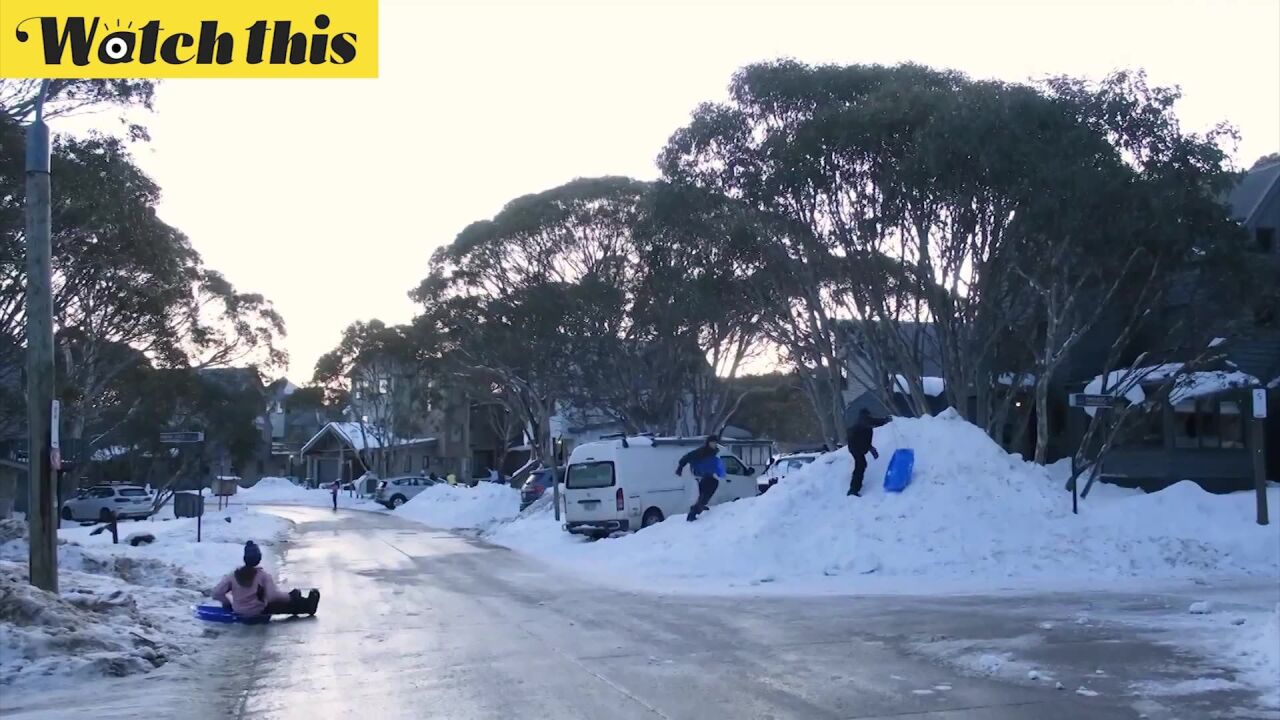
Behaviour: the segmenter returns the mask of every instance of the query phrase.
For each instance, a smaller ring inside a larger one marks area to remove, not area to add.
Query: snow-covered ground
[[[120,544],[112,544],[109,532],[91,536],[94,527],[63,528],[59,533],[59,594],[55,596],[27,585],[25,524],[17,520],[0,521],[0,686],[40,687],[45,684],[65,684],[68,679],[127,675],[144,672],[199,650],[208,641],[203,626],[191,617],[191,606],[202,601],[218,577],[242,563],[243,543],[251,539],[265,547],[263,566],[278,575],[272,547],[288,532],[288,521],[235,506],[224,511],[207,513],[202,524],[202,542],[197,543],[195,519],[156,519],[119,525]],[[142,532],[154,536],[154,542],[134,547],[126,540]]]
[[[396,515],[429,526],[444,529],[484,529],[496,523],[512,520],[519,512],[520,492],[509,486],[485,482],[481,482],[474,487],[439,484],[429,487],[396,510]]]
[[[1212,495],[1185,481],[1154,495],[1101,485],[1080,506],[1080,515],[1073,515],[1060,466],[1045,468],[1004,452],[979,429],[951,413],[938,417],[896,420],[875,434],[881,459],[870,461],[863,497],[846,497],[852,458],[843,450],[826,454],[761,496],[714,507],[693,524],[674,517],[642,532],[592,543],[562,532],[549,512],[527,514],[488,531],[490,541],[535,553],[553,563],[587,575],[652,590],[699,592],[747,591],[897,593],[982,592],[1022,589],[1119,589],[1207,578],[1280,578],[1280,523],[1262,527],[1253,524],[1253,494]],[[903,494],[885,493],[880,482],[894,448],[915,449],[913,481]],[[1280,489],[1270,490],[1272,507],[1280,506]]]
[[[1259,527],[1254,521],[1254,493],[1213,495],[1186,481],[1154,494],[1098,485],[1073,516],[1070,494],[1064,491],[1066,465],[1041,467],[1004,452],[980,430],[953,413],[931,418],[897,419],[875,433],[880,460],[871,460],[862,498],[846,497],[852,461],[846,450],[826,454],[759,497],[714,507],[693,524],[678,516],[638,533],[592,542],[564,533],[545,502],[486,530],[485,539],[535,556],[588,578],[638,590],[687,593],[866,594],[986,594],[1011,592],[1180,590],[1248,585],[1276,588],[1280,578],[1280,523]],[[1280,705],[1276,680],[1280,671],[1280,613],[1273,613],[1274,591],[1266,598],[1244,600],[1228,614],[1177,612],[1150,616],[1163,640],[1217,659],[1244,683],[1264,691],[1264,703]],[[906,447],[915,450],[913,481],[904,493],[885,493],[881,482],[893,450]],[[981,651],[954,655],[988,673],[1025,675],[1035,668],[1019,664],[1015,655]],[[1269,489],[1270,507],[1280,507],[1280,489]],[[1165,688],[1173,695],[1193,688]]]
[[[332,494],[327,488],[310,489],[296,484],[285,478],[275,477],[266,477],[261,479],[250,488],[240,488],[230,502],[234,505],[261,505],[268,504],[291,505],[301,505],[317,507],[332,507]],[[342,509],[355,509],[371,511],[386,511],[384,507],[369,499],[351,495],[348,491],[343,490],[338,493],[338,507]]]

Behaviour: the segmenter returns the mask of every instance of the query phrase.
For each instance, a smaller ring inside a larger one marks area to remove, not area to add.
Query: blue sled
[[[889,492],[901,492],[910,484],[914,462],[914,450],[906,448],[896,449],[889,462],[886,471],[884,483],[884,489]]]
[[[196,618],[204,621],[229,624],[235,623],[246,624],[263,624],[270,621],[270,616],[265,615],[248,617],[239,615],[232,611],[224,609],[221,605],[200,605],[194,607],[194,613]]]

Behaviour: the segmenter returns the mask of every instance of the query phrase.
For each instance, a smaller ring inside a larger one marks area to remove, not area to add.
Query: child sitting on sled
[[[245,564],[223,578],[214,588],[211,595],[226,608],[245,618],[274,615],[316,615],[319,599],[319,590],[312,589],[305,598],[297,588],[285,593],[279,590],[270,574],[258,567],[262,558],[260,548],[250,540],[245,546],[243,559]]]

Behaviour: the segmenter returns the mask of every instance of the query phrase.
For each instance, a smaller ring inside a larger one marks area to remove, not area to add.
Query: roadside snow
[[[231,500],[233,505],[263,505],[267,504],[288,505],[301,505],[315,507],[332,507],[332,493],[326,488],[311,489],[296,484],[285,478],[275,477],[264,477],[249,488],[240,488]],[[367,498],[353,497],[345,490],[338,493],[338,507],[342,509],[356,509],[372,511],[384,511],[386,508]]]
[[[245,540],[253,540],[266,548],[278,543],[289,529],[288,521],[235,506],[224,511],[207,513],[203,521],[201,543],[196,543],[195,519],[157,519],[120,525],[121,544],[112,544],[109,532],[91,536],[94,526],[66,528],[59,531],[59,595],[53,595],[27,585],[25,526],[21,521],[0,521],[0,686],[38,687],[50,684],[65,684],[69,678],[128,675],[148,671],[186,653],[198,652],[206,641],[205,626],[191,619],[191,606],[202,601],[217,578],[240,564]],[[156,537],[153,543],[135,547],[124,543],[125,536],[144,531]],[[275,553],[266,552],[263,566],[275,574]]]
[[[863,498],[845,497],[852,460],[845,450],[825,454],[762,496],[714,507],[694,524],[677,516],[636,534],[590,543],[562,532],[549,512],[527,515],[489,529],[488,540],[528,552],[589,577],[640,589],[680,592],[754,592],[797,593],[883,592],[906,593],[987,592],[1016,589],[1114,589],[1214,577],[1280,578],[1280,524],[1260,527],[1252,522],[1253,494],[1214,496],[1187,482],[1150,495],[1135,491],[1100,492],[1081,503],[1081,514],[1073,517],[1059,471],[1026,462],[1001,450],[979,429],[950,411],[937,417],[899,418],[875,434],[881,459],[871,461]],[[880,481],[894,448],[913,447],[916,455],[913,483],[902,494],[884,493]],[[1271,490],[1271,502],[1280,506],[1280,490]]]
[[[396,510],[395,515],[433,527],[444,529],[467,528],[483,529],[496,523],[511,520],[519,514],[520,492],[509,486],[493,483],[483,482],[473,487],[439,484],[429,487]]]

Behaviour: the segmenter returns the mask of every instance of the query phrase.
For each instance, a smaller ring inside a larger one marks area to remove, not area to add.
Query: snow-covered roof
[[[124,455],[128,453],[130,449],[125,446],[110,446],[97,449],[91,454],[91,460],[95,462],[104,462]]]
[[[359,422],[330,422],[320,429],[302,448],[300,452],[304,455],[329,432],[336,433],[352,450],[375,450],[384,448],[435,442],[435,437],[424,437],[405,439],[395,438],[377,426],[366,424],[362,427]]]
[[[1006,372],[997,376],[997,383],[1007,386],[1012,386],[1016,383],[1019,387],[1033,387],[1036,383],[1036,375],[1029,373],[1012,373]]]
[[[942,395],[945,391],[945,382],[943,378],[931,376],[920,377],[923,392],[930,397],[937,397]],[[909,383],[905,376],[899,374],[894,376],[895,384],[895,392],[901,393],[905,395],[910,394]]]
[[[1174,404],[1187,400],[1218,393],[1229,389],[1242,388],[1259,385],[1257,377],[1235,370],[1215,370],[1183,372],[1185,365],[1181,363],[1167,363],[1161,365],[1115,370],[1105,377],[1107,390],[1103,392],[1104,376],[1097,376],[1086,385],[1083,392],[1087,394],[1104,394],[1124,398],[1131,404],[1140,404],[1146,400],[1146,393],[1143,386],[1159,385],[1173,378],[1174,385],[1169,394],[1169,401]],[[1091,416],[1096,413],[1097,408],[1083,408]]]

